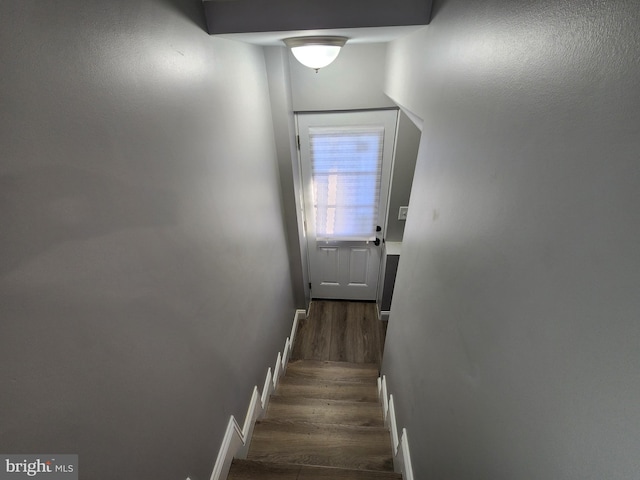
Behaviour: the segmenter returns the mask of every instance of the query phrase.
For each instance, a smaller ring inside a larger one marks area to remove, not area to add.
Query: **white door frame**
[[[314,236],[315,226],[312,222],[316,219],[306,206],[312,204],[309,197],[310,191],[309,176],[301,174],[305,168],[302,161],[303,153],[309,155],[309,145],[301,145],[300,135],[301,131],[301,122],[306,129],[309,125],[306,120],[300,121],[301,118],[309,119],[311,115],[315,115],[328,121],[332,121],[337,117],[347,114],[356,114],[353,121],[359,125],[368,124],[380,124],[380,119],[368,120],[368,117],[385,116],[390,119],[393,115],[393,124],[386,122],[387,128],[392,135],[385,140],[384,150],[387,158],[383,164],[383,175],[381,187],[381,193],[378,216],[378,222],[382,230],[378,235],[382,243],[386,234],[388,215],[389,194],[395,154],[399,110],[395,108],[369,110],[313,112],[296,112],[296,132],[298,136],[298,159],[302,180],[302,186],[304,225],[304,233],[307,243],[307,263],[310,274],[310,286],[313,281],[313,273],[311,255],[315,255],[318,246]],[[383,286],[380,281],[380,276],[383,269],[383,243],[376,248],[378,259],[374,268],[375,286],[374,291],[365,298],[360,298],[356,292],[355,297],[346,299],[356,299],[376,301],[379,290]],[[311,298],[328,298],[322,294],[318,294],[319,288],[315,284],[315,291],[311,290]]]

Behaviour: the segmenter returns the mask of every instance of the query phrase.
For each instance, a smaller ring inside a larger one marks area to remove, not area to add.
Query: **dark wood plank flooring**
[[[297,397],[273,395],[268,406],[267,419],[303,423],[308,422],[315,423],[378,427],[384,427],[384,422],[382,410],[377,402],[362,402],[346,400],[336,400],[320,398]]]
[[[232,478],[230,475],[229,480],[345,480],[401,480],[402,476],[398,473],[364,470],[359,470],[324,467],[290,464],[275,464],[275,463],[236,459],[233,463],[232,468]]]
[[[284,422],[266,419],[260,422],[254,430],[251,446],[247,459],[276,463],[318,465],[362,470],[393,471],[391,448],[388,430],[383,427],[365,427],[348,425],[318,424],[303,422]]]
[[[384,335],[383,324],[378,318],[375,303],[358,302],[314,300],[311,304],[308,317],[300,323],[291,359],[323,360],[341,362],[364,363],[380,365]]]

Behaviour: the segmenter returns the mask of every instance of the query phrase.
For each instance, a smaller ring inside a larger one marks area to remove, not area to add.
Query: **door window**
[[[367,241],[375,238],[379,212],[384,133],[384,127],[310,127],[309,132],[313,188],[313,197],[316,222],[316,239],[321,240],[338,240]]]

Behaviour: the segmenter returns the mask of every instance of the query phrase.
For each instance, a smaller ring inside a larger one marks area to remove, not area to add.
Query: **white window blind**
[[[314,206],[316,221],[316,237],[320,240],[374,240],[378,219],[379,197],[381,179],[384,127],[343,127],[339,128],[313,127],[309,129],[311,147],[311,161],[313,181]]]

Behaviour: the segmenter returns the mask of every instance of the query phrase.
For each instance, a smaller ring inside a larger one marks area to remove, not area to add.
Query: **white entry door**
[[[382,231],[385,227],[388,193],[397,124],[397,109],[340,113],[328,113],[298,114],[297,118],[305,210],[311,296],[315,298],[357,300],[376,300],[380,266]]]

